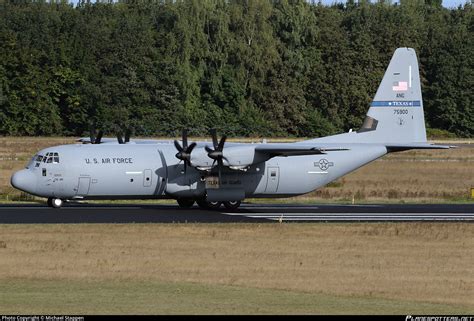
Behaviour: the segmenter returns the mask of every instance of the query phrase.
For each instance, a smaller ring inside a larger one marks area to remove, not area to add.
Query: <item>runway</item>
[[[0,205],[0,224],[67,224],[90,223],[232,223],[247,222],[252,223],[277,222],[409,222],[413,221],[440,222],[474,222],[474,204],[442,204],[392,205],[279,205],[244,204],[236,211],[232,212],[222,208],[217,211],[203,210],[196,207],[189,209],[182,209],[175,205],[152,205],[148,204],[116,205],[78,204],[68,204],[60,209],[53,209],[43,205],[36,204],[34,205]]]

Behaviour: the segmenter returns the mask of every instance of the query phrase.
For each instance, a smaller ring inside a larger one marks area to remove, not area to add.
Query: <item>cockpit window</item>
[[[60,162],[59,155],[59,153],[55,152],[47,152],[44,157],[42,155],[38,155],[36,158],[36,163],[37,161],[36,167],[38,167],[40,162],[47,163],[52,163],[56,164]]]

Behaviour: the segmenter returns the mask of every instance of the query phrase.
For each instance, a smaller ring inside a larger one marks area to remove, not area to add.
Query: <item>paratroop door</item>
[[[265,192],[268,193],[276,193],[278,189],[279,179],[279,167],[275,166],[272,166],[267,168],[267,184]]]
[[[90,183],[90,177],[80,177],[78,186],[77,195],[83,196],[88,194],[89,193]]]

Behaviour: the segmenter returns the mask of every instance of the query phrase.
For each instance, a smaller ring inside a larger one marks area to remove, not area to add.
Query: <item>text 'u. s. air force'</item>
[[[133,158],[129,157],[120,157],[116,158],[85,158],[85,163],[88,164],[132,164],[133,162]]]

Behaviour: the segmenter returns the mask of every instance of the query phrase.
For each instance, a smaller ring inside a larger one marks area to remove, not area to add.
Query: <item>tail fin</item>
[[[417,56],[413,48],[397,48],[392,58],[367,114],[362,127],[356,132],[351,131],[346,133],[309,140],[303,143],[336,143],[340,144],[349,143],[373,143],[385,145],[388,152],[400,151],[414,149],[447,149],[455,146],[434,145],[427,143],[423,106]]]
[[[411,48],[397,48],[392,58],[374,98],[363,125],[358,132],[365,135],[360,135],[361,141],[368,142],[374,142],[389,143],[393,142],[402,143],[407,143],[426,142],[426,133],[418,63],[415,50]]]

